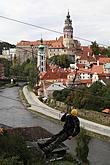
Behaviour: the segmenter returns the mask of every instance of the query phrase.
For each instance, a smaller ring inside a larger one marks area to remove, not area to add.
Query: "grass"
[[[20,88],[19,92],[19,96],[24,106],[28,107],[32,107],[31,106],[28,102],[24,95],[23,90],[23,88]]]

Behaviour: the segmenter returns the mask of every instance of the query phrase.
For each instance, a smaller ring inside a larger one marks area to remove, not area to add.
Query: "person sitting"
[[[38,144],[43,151],[47,154],[52,152],[59,144],[68,139],[70,139],[75,136],[79,134],[80,130],[80,122],[77,116],[78,114],[78,113],[77,109],[72,109],[71,112],[71,114],[68,114],[66,110],[65,114],[61,117],[61,121],[64,122],[65,122],[65,123],[62,130],[58,133],[55,135],[54,135],[48,140],[44,143],[43,144],[39,143]]]

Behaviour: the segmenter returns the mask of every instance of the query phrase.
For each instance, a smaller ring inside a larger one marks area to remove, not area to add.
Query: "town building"
[[[43,41],[41,38],[41,45],[38,46],[38,51],[37,64],[38,69],[40,73],[42,72],[46,72],[46,46],[43,45]]]
[[[58,55],[66,54],[70,56],[70,58],[74,59],[77,52],[81,51],[81,49],[79,41],[74,39],[72,23],[72,19],[71,21],[69,11],[68,13],[65,20],[63,31],[63,36],[59,36],[59,38],[54,40],[45,40],[43,41],[43,45],[45,45],[47,49],[46,53],[46,57],[49,58],[53,56]],[[37,57],[38,59],[38,49],[40,44],[41,44],[40,40],[36,40],[38,41],[20,41],[16,46],[16,55],[19,63],[23,63],[25,61],[29,58],[32,58],[32,51],[36,59]]]

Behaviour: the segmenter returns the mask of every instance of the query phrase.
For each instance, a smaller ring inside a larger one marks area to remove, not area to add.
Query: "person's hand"
[[[67,113],[68,113],[67,109],[65,109],[64,112]]]
[[[74,136],[69,136],[68,138],[70,141],[73,137]]]

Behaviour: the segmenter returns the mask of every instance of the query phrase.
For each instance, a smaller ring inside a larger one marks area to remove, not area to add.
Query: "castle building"
[[[81,49],[80,46],[80,44],[78,40],[74,40],[73,37],[73,33],[72,20],[70,19],[70,15],[68,11],[65,21],[63,31],[63,36],[59,36],[59,38],[54,40],[44,40],[42,44],[46,46],[46,57],[49,58],[56,55],[60,55],[65,54],[69,55],[73,58],[74,58],[76,53]],[[19,63],[21,63],[27,60],[27,59],[32,57],[32,52],[31,54],[32,50],[36,59],[37,57],[38,59],[38,53],[40,42],[40,40],[36,40],[38,41],[20,41],[16,46],[16,53]],[[31,45],[33,45],[33,51],[32,49]]]

